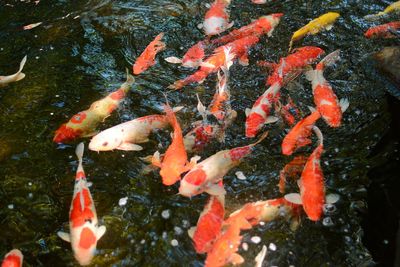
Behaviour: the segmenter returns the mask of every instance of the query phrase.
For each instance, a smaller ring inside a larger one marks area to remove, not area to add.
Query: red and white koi
[[[312,46],[306,46],[294,49],[293,52],[286,57],[285,58],[281,58],[278,64],[270,64],[273,68],[273,73],[267,78],[266,85],[270,86],[278,82],[282,86],[296,77],[303,72],[305,68],[317,60],[319,56],[325,52],[321,48]]]
[[[271,37],[273,32],[280,21],[280,19],[283,15],[283,13],[277,13],[266,16],[263,16],[248,25],[247,25],[235,30],[233,30],[227,34],[211,41],[212,45],[220,45],[228,43],[248,36],[255,36],[260,37],[265,34],[269,37]]]
[[[1,267],[22,267],[23,259],[23,255],[20,250],[16,249],[13,249],[5,255],[1,265]]]
[[[152,162],[153,165],[161,168],[160,173],[164,185],[171,185],[176,183],[181,178],[181,174],[188,171],[198,158],[196,157],[192,158],[190,164],[187,159],[187,152],[186,152],[183,140],[182,131],[178,121],[172,109],[167,102],[164,107],[164,108],[168,121],[173,128],[172,141],[170,145],[164,155],[161,162],[160,155],[158,151],[153,155]]]
[[[317,120],[321,117],[320,113],[312,108],[309,108],[313,111],[311,114],[298,122],[289,132],[285,137],[282,142],[282,153],[285,155],[291,155],[295,150],[299,148],[307,145],[311,143],[310,137],[312,129]]]
[[[339,102],[337,97],[332,88],[328,82],[323,76],[323,72],[326,67],[331,65],[339,59],[340,55],[340,50],[336,50],[325,57],[321,62],[317,64],[315,70],[311,70],[305,73],[308,80],[312,81],[312,86],[314,98],[314,102],[318,111],[329,126],[334,127],[339,127],[341,123],[342,113],[348,108],[349,104],[348,99],[343,99]]]
[[[170,63],[177,64],[182,64],[182,66],[190,68],[196,68],[200,66],[205,56],[205,50],[207,46],[205,41],[200,41],[190,48],[188,50],[181,59],[180,59],[176,57],[171,57],[165,58],[166,61]]]
[[[257,142],[246,146],[234,148],[229,150],[222,150],[204,160],[196,165],[185,175],[181,181],[179,189],[179,194],[187,197],[191,197],[199,194],[205,191],[211,195],[223,195],[226,193],[224,189],[218,185],[218,184],[228,172],[232,168],[240,164],[241,160],[252,152],[255,146],[268,136],[268,132],[265,132]]]
[[[229,23],[229,13],[227,12],[227,8],[230,4],[230,0],[215,0],[205,15],[205,19],[203,23],[199,25],[199,28],[203,28],[206,35],[209,36],[213,35],[217,35],[232,27],[234,23],[233,22]]]
[[[120,103],[124,98],[130,89],[135,80],[132,75],[129,74],[127,69],[127,78],[126,82],[122,84],[120,88],[102,99],[99,100],[92,103],[89,109],[80,112],[73,116],[68,122],[61,125],[56,131],[53,140],[54,142],[58,143],[71,141],[79,137],[84,137],[96,135],[96,127],[102,122],[116,109],[117,109]]]
[[[69,214],[69,223],[70,233],[68,234],[64,232],[57,232],[58,236],[65,241],[70,242],[75,258],[79,263],[81,265],[89,265],[95,253],[98,240],[103,236],[106,231],[106,226],[98,226],[98,220],[92,196],[88,187],[86,177],[82,165],[82,160],[84,149],[84,144],[80,143],[76,149],[76,153],[79,163],[76,175],[73,197]]]
[[[363,35],[367,38],[394,38],[398,37],[399,34],[395,34],[392,32],[399,32],[400,30],[400,21],[393,21],[395,22],[391,22],[384,24],[380,25],[369,28]]]
[[[210,196],[208,201],[202,212],[199,217],[196,227],[193,227],[188,230],[189,235],[193,241],[196,252],[200,254],[206,253],[210,251],[214,242],[221,230],[222,224],[224,220],[225,210],[224,206],[225,204],[225,198],[224,194],[219,196]],[[221,186],[223,186],[221,182]]]
[[[23,73],[22,72],[24,66],[27,60],[27,56],[23,56],[25,57],[21,60],[19,70],[14,74],[6,76],[0,76],[0,87],[4,87],[13,82],[19,81],[25,78],[25,74]]]
[[[136,60],[133,66],[133,72],[136,76],[137,75],[147,70],[147,69],[155,64],[155,58],[156,54],[165,49],[166,47],[165,43],[160,40],[164,37],[164,33],[161,33],[157,35],[153,41],[149,43],[149,44],[142,53]]]
[[[220,125],[216,124],[211,124],[207,122],[203,121],[198,121],[194,123],[194,128],[187,133],[184,137],[184,142],[185,150],[189,153],[198,152],[204,149],[204,147],[217,137],[221,136],[223,130]]]
[[[198,83],[202,83],[207,76],[218,71],[224,64],[225,60],[225,55],[224,48],[231,48],[231,53],[235,55],[235,59],[239,57],[239,62],[243,65],[248,64],[248,50],[259,41],[259,38],[255,36],[249,36],[238,40],[234,41],[223,46],[219,47],[214,50],[214,54],[206,59],[201,65],[200,69],[193,74],[185,78],[186,79],[176,81],[175,83],[169,86],[169,88],[177,90],[191,83],[197,82]]]
[[[107,151],[117,149],[117,150],[134,151],[139,151],[143,149],[143,147],[137,144],[148,142],[149,141],[148,137],[150,133],[158,129],[163,129],[170,125],[166,115],[149,115],[147,116],[141,117],[109,128],[101,132],[92,138],[89,144],[89,149],[95,151]],[[174,108],[174,112],[181,109],[182,107]]]
[[[255,137],[259,130],[266,124],[276,122],[279,118],[270,115],[272,109],[272,105],[278,101],[280,96],[279,97],[279,92],[281,88],[281,84],[278,82],[271,86],[257,99],[252,108],[253,109],[246,108],[245,112],[246,114],[245,131],[246,137],[250,138]]]

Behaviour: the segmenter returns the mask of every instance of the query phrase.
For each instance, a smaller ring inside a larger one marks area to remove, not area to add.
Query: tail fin
[[[264,140],[268,135],[268,131],[266,132],[264,132],[261,136],[255,143],[251,144],[251,146],[254,146],[258,144]]]
[[[205,107],[201,101],[198,94],[196,94],[196,96],[198,100],[197,109],[202,117],[203,117],[203,120],[206,120],[207,114],[206,108]]]
[[[323,137],[322,133],[318,127],[317,126],[313,126],[313,130],[317,136],[319,141],[319,145],[323,145]]]
[[[25,74],[23,73],[22,72],[22,71],[27,60],[27,55],[25,55],[23,59],[22,59],[20,63],[20,67],[18,71],[15,75],[16,75],[16,81],[17,81],[21,80],[25,78]]]
[[[327,67],[331,66],[337,61],[340,59],[340,49],[339,49],[329,54],[317,64],[316,69],[323,69]]]
[[[174,134],[176,134],[176,132],[180,130],[180,127],[174,112],[172,108],[171,107],[168,102],[167,96],[168,95],[164,94],[166,100],[166,104],[164,106],[164,110],[166,114],[168,121],[171,125],[174,130]]]
[[[349,100],[346,98],[342,98],[341,100],[340,98],[339,104],[341,108],[342,113],[344,113],[347,109],[349,106]]]
[[[135,78],[129,73],[129,69],[127,68],[126,67],[126,72],[127,76],[125,84],[129,86],[130,86],[135,82]]]
[[[83,169],[82,165],[82,161],[84,150],[84,144],[82,141],[76,148],[75,152],[79,162],[78,169],[77,171],[82,171]]]

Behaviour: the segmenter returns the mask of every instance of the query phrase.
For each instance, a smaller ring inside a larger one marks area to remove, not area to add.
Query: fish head
[[[259,21],[258,25],[265,29],[269,29],[274,28],[279,24],[280,20],[283,15],[283,13],[277,13],[266,16],[262,16],[259,20]]]
[[[71,235],[76,235],[77,238],[72,240],[72,247],[74,254],[75,259],[79,262],[80,265],[89,265],[94,256],[96,251],[97,239],[96,233],[94,225],[85,222],[85,225],[77,231],[71,231]]]
[[[204,22],[203,27],[206,35],[217,35],[224,31],[227,26],[227,22],[225,19],[225,18],[217,16],[212,16],[204,20]]]
[[[93,151],[108,151],[113,150],[119,147],[123,142],[122,138],[120,135],[120,130],[118,131],[110,128],[110,129],[104,131],[94,136],[91,140],[89,144],[89,149]]]
[[[181,181],[179,189],[179,194],[187,197],[191,197],[201,193],[205,190],[203,190],[203,185],[205,184],[207,176],[206,172],[201,168],[196,168],[185,175],[183,179]]]
[[[373,28],[371,28],[367,30],[364,34],[365,37],[367,38],[371,38],[375,37],[375,36],[377,33],[375,29]]]
[[[265,122],[266,121],[264,117],[261,115],[255,112],[252,112],[247,116],[245,126],[245,131],[246,137],[250,138],[255,137],[259,130],[261,129]]]
[[[59,143],[71,141],[76,138],[80,136],[82,133],[82,131],[78,129],[74,129],[70,127],[67,126],[67,124],[63,124],[56,130],[55,135],[52,142]]]
[[[21,267],[23,262],[23,256],[20,250],[16,249],[14,249],[5,255],[5,256],[1,266],[4,267]]]
[[[314,60],[316,59],[325,52],[324,50],[318,47],[312,46],[303,46],[305,47],[301,47],[294,49],[293,48],[293,53],[296,53],[304,59],[310,59]]]

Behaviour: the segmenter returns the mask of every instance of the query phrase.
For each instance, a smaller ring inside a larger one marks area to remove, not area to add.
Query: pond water
[[[130,93],[119,109],[106,120],[101,129],[141,116],[162,112],[163,93],[167,92],[171,106],[184,105],[185,109],[178,116],[184,129],[199,116],[196,112],[196,91],[207,104],[213,96],[216,77],[212,76],[201,85],[190,85],[179,91],[169,91],[166,86],[192,72],[161,60],[168,56],[182,56],[185,50],[205,36],[196,26],[201,22],[207,9],[204,1],[172,0],[113,1],[95,0],[82,1],[44,0],[39,2],[2,0],[0,4],[0,71],[2,75],[14,73],[23,55],[28,55],[25,79],[0,90],[0,256],[13,248],[19,248],[25,256],[24,266],[77,266],[69,244],[56,237],[57,230],[68,230],[68,215],[77,163],[74,151],[77,143],[58,145],[52,142],[54,131],[74,114],[89,107],[91,103],[116,89],[125,79],[125,68],[130,68],[135,59],[158,33],[164,32],[167,49],[159,54],[156,65],[137,77]],[[244,108],[249,107],[264,90],[265,71],[254,63],[259,60],[276,61],[286,55],[291,34],[311,19],[329,11],[339,12],[341,16],[332,30],[302,39],[297,45],[316,45],[328,52],[341,48],[343,57],[336,66],[326,71],[325,75],[332,84],[339,98],[347,97],[351,104],[345,114],[342,127],[335,129],[327,127],[322,121],[318,122],[326,140],[322,163],[328,192],[341,195],[335,212],[328,215],[332,223],[312,222],[303,216],[300,227],[294,233],[287,222],[273,222],[244,233],[244,241],[249,243],[249,250],[238,252],[247,260],[242,266],[253,266],[253,259],[264,244],[274,243],[278,249],[268,253],[266,266],[365,266],[373,263],[370,254],[361,242],[362,232],[359,211],[366,208],[367,171],[386,159],[370,157],[371,151],[388,129],[391,120],[385,89],[385,81],[378,79],[368,70],[372,65],[369,55],[394,41],[372,41],[364,38],[363,33],[370,25],[362,16],[383,10],[389,3],[385,1],[364,0],[305,1],[298,0],[270,1],[264,5],[253,5],[250,0],[232,1],[230,8],[235,27],[243,26],[262,15],[280,12],[285,13],[272,38],[264,39],[250,51],[250,66],[245,67],[235,64],[231,69],[230,84],[234,109],[238,111],[238,117],[227,133],[226,144],[214,143],[200,154],[205,158],[219,150],[251,143],[244,135]],[[101,224],[106,225],[107,231],[98,244],[98,254],[93,261],[94,266],[202,266],[205,257],[196,253],[186,232],[189,227],[194,226],[206,200],[206,194],[190,199],[176,195],[178,186],[164,187],[157,172],[143,174],[144,163],[138,158],[155,153],[161,140],[163,150],[168,146],[168,132],[160,132],[152,136],[142,152],[115,152],[97,153],[86,150],[84,156],[84,168],[92,185],[91,190]],[[288,127],[279,122],[268,126],[270,133],[253,154],[224,178],[227,191],[226,209],[228,214],[247,202],[280,197],[277,185],[280,170],[291,158],[281,155],[280,144]],[[310,84],[301,76],[285,88],[306,115],[313,102]],[[22,31],[23,25],[44,22],[32,30]],[[255,235],[261,236],[262,243],[252,245],[250,238]],[[240,169],[246,176],[246,180],[238,180],[234,174]],[[126,206],[118,206],[119,199],[128,197]],[[173,239],[179,241],[177,246],[170,245]],[[310,153],[313,146],[301,150]]]

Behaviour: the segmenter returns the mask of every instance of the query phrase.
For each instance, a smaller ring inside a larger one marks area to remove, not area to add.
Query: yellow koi
[[[330,30],[331,29],[333,24],[340,15],[339,13],[333,12],[329,12],[325,14],[324,14],[317,18],[311,21],[306,25],[301,28],[294,33],[291,39],[289,46],[289,52],[290,52],[292,48],[293,42],[301,39],[307,35],[310,34],[314,35],[324,29]]]
[[[398,1],[393,3],[384,9],[385,10],[377,13],[378,14],[373,14],[365,16],[364,19],[369,20],[375,20],[383,16],[385,16],[389,14],[389,13],[396,12],[400,10],[400,1]]]

